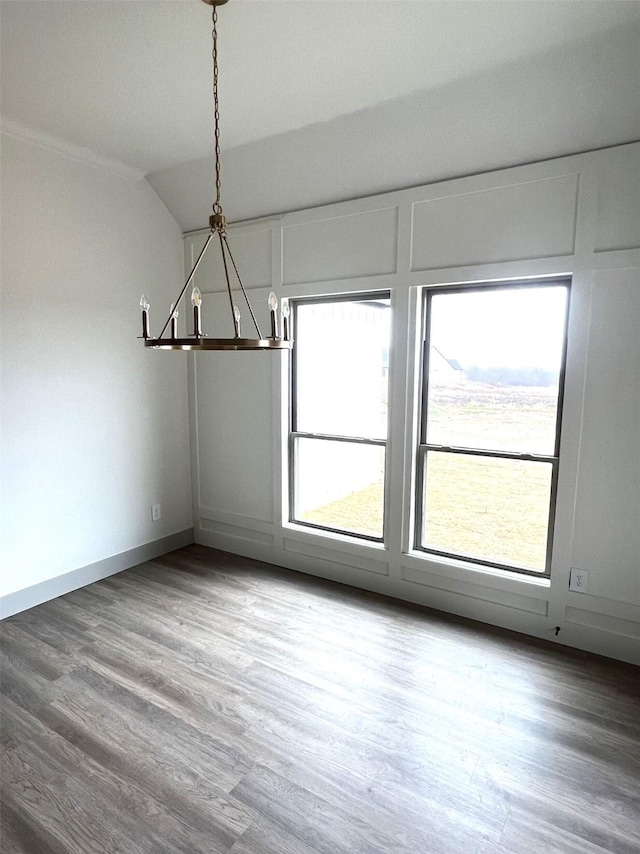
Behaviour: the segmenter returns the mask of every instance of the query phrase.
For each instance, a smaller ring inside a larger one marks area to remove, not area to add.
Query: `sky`
[[[434,294],[431,304],[431,344],[436,346],[446,358],[457,360],[463,369],[471,367],[533,367],[549,370],[558,369],[561,361],[568,289],[557,286],[539,287],[492,290],[487,289],[453,293]]]

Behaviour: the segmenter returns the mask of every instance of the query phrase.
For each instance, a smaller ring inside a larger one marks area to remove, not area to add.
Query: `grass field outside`
[[[545,566],[551,475],[551,464],[432,452],[427,455],[427,485],[420,541],[425,548],[543,571]],[[430,388],[428,439],[433,444],[552,455],[554,448],[557,388],[506,387],[467,382]],[[308,510],[302,519],[319,525],[372,536],[382,536],[384,471],[374,471],[370,484],[329,503]]]

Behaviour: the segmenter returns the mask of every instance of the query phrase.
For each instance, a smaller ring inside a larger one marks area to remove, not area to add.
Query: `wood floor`
[[[210,854],[560,854],[640,853],[640,670],[388,600],[193,545],[4,621],[2,631],[2,853],[56,854],[199,852]]]

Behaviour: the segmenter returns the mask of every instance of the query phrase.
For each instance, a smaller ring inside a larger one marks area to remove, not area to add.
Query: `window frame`
[[[315,530],[383,545],[387,543],[388,525],[387,513],[388,461],[387,447],[389,438],[390,408],[387,402],[387,423],[386,438],[359,437],[301,431],[297,429],[298,414],[297,407],[298,363],[296,341],[298,310],[300,306],[326,303],[378,301],[382,299],[389,299],[389,310],[392,309],[390,288],[380,291],[373,291],[294,298],[289,299],[294,344],[292,350],[290,365],[290,393],[288,451],[288,523]],[[359,445],[376,446],[384,448],[384,465],[382,515],[382,536],[376,536],[318,524],[295,518],[296,486],[296,458],[297,446],[300,439],[315,439],[323,441],[336,441]],[[322,346],[333,346],[331,342],[320,342]],[[390,396],[388,387],[388,401]]]
[[[416,453],[415,502],[413,547],[416,552],[505,571],[511,573],[545,579],[550,579],[556,507],[567,354],[568,330],[571,296],[571,276],[562,275],[551,278],[495,281],[491,283],[432,286],[423,288],[421,318],[419,399],[418,403],[419,425]],[[566,289],[566,306],[562,337],[562,345],[556,409],[556,421],[553,454],[535,454],[432,444],[427,442],[430,342],[430,310],[433,296],[439,294],[499,291],[561,286]],[[469,555],[430,548],[422,544],[423,533],[427,459],[429,451],[522,461],[543,462],[551,465],[550,499],[547,521],[547,539],[544,570],[536,570],[529,567],[515,566]]]

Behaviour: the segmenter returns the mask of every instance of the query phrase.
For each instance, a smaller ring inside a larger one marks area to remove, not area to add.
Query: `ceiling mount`
[[[267,300],[270,312],[270,337],[263,338],[228,242],[226,228],[226,219],[222,212],[221,201],[219,106],[218,99],[218,66],[217,7],[225,4],[229,0],[202,0],[212,7],[213,69],[213,90],[216,197],[213,206],[213,212],[209,219],[210,233],[185,283],[176,300],[171,306],[170,313],[158,337],[152,338],[149,331],[149,302],[144,294],[140,302],[142,310],[142,336],[145,347],[172,350],[267,350],[290,349],[293,345],[289,338],[289,306],[285,300],[282,306],[282,336],[278,336],[277,298],[272,291]],[[202,297],[198,287],[193,288],[191,299],[193,307],[193,331],[188,338],[178,338],[178,312],[180,303],[187,289],[191,285],[201,261],[214,237],[217,237],[222,259],[234,335],[230,338],[210,338],[203,332],[201,311]],[[230,274],[230,266],[232,269],[249,312],[257,337],[247,338],[241,336],[241,314],[233,298]],[[169,326],[169,337],[162,337]]]

